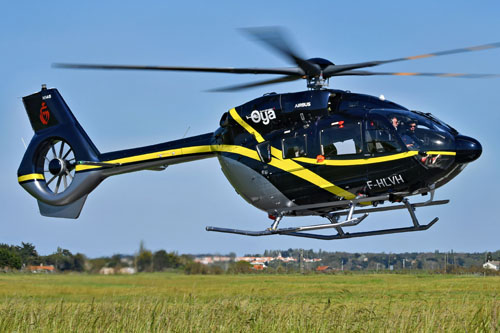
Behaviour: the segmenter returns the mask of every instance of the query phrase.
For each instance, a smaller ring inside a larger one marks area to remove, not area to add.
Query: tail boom
[[[80,125],[57,90],[43,87],[41,91],[22,98],[33,129],[35,133],[28,146],[18,170],[18,181],[25,190],[38,200],[40,211],[43,216],[74,218],[78,217],[88,194],[92,191],[106,178],[114,175],[143,170],[161,170],[170,165],[212,157],[216,151],[213,141],[214,135],[210,133],[149,146],[112,152],[101,154]]]

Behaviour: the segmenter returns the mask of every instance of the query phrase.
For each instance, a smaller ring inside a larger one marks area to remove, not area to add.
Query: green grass
[[[500,277],[481,277],[442,275],[365,274],[361,275],[226,275],[198,276],[167,273],[155,273],[130,276],[63,275],[40,275],[8,274],[0,275],[0,331],[141,331],[206,332],[290,331],[295,332],[370,331],[421,331],[500,332]]]

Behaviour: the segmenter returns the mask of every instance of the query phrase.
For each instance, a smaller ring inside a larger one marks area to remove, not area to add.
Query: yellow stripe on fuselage
[[[311,158],[294,158],[295,161],[306,163],[319,165],[336,166],[350,166],[371,164],[384,162],[396,160],[418,155],[418,151],[410,151],[387,156],[375,157],[363,159],[334,160],[324,160],[323,162],[319,162],[315,159]]]
[[[36,180],[36,179],[40,180],[44,180],[45,179],[44,175],[40,174],[32,173],[34,174],[29,174],[18,177],[18,181],[19,183],[31,180]]]
[[[456,156],[456,152],[446,151],[427,151],[426,153],[429,155],[441,155]]]
[[[260,143],[265,141],[263,137],[254,129],[240,117],[240,115],[236,112],[235,108],[234,108],[230,110],[230,114],[235,121],[246,130],[255,137],[256,141]]]
[[[406,158],[418,155],[420,153],[417,151],[410,151],[386,156],[366,158],[367,159],[357,159],[335,160],[324,160],[323,162],[319,162],[313,158],[294,158],[295,161],[311,164],[333,166],[351,166],[372,164],[385,162],[397,160]],[[455,156],[457,152],[445,151],[426,151],[425,153],[429,155],[440,155]]]
[[[356,198],[354,194],[337,186],[315,173],[296,162],[300,162],[319,165],[336,166],[350,166],[386,162],[405,158],[418,155],[418,151],[412,151],[386,156],[363,159],[341,160],[327,160],[320,162],[312,158],[305,158],[283,159],[281,150],[271,146],[272,159],[268,164],[279,169],[292,174],[340,197],[347,199],[351,199]],[[236,145],[203,145],[199,146],[186,147],[133,156],[107,161],[102,161],[103,163],[118,164],[124,164],[153,161],[159,159],[166,159],[194,154],[205,153],[216,153],[221,152],[232,153],[248,157],[254,160],[261,161],[255,150]],[[243,120],[233,107],[229,112],[232,118],[249,133],[253,135],[258,143],[266,141],[255,129]],[[102,168],[102,166],[80,164],[76,166],[76,172]],[[427,154],[455,155],[451,152],[440,152],[432,151]]]
[[[231,145],[204,145],[200,146],[195,146],[179,148],[151,153],[133,156],[117,159],[105,161],[101,163],[118,164],[125,164],[151,161],[159,159],[166,159],[181,156],[202,153],[225,152],[235,153],[259,160],[257,152],[241,146]],[[80,164],[76,166],[76,172],[102,168],[102,166]]]

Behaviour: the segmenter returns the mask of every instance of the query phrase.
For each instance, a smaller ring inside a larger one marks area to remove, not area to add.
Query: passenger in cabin
[[[394,116],[391,118],[391,122],[393,126],[396,131],[398,130],[399,122],[399,121],[396,116]]]

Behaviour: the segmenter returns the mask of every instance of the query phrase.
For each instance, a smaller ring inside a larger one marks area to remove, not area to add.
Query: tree
[[[209,269],[208,266],[202,264],[197,262],[191,261],[185,265],[184,272],[189,275],[192,274],[207,274],[209,273]]]
[[[137,256],[136,260],[137,266],[137,270],[140,272],[151,272],[152,270],[152,264],[153,256],[150,250],[144,250]]]
[[[34,245],[30,243],[26,243],[22,242],[22,246],[16,246],[16,249],[18,254],[21,258],[22,262],[27,265],[39,264],[40,263],[40,259]]]
[[[22,266],[22,262],[20,256],[16,254],[16,253],[5,248],[0,248],[0,268],[8,267],[9,268],[20,269]]]
[[[85,271],[85,265],[86,259],[85,255],[81,254],[82,253],[77,253],[77,254],[73,256],[73,269],[76,271],[81,272]]]
[[[74,256],[69,250],[58,247],[56,252],[48,256],[39,258],[41,261],[45,261],[47,264],[54,265],[55,268],[60,271],[77,271],[81,272],[85,270],[85,266],[86,258],[83,254],[78,253]]]
[[[153,270],[156,271],[162,271],[169,268],[177,268],[181,265],[179,257],[174,253],[173,252],[169,253],[168,253],[164,250],[159,250],[153,254]]]
[[[252,272],[251,265],[249,262],[243,261],[237,261],[239,262],[234,262],[230,264],[229,271],[231,273],[237,274],[242,273],[248,273]]]
[[[106,266],[108,267],[117,268],[121,268],[121,255],[119,254],[114,254],[107,263]]]

